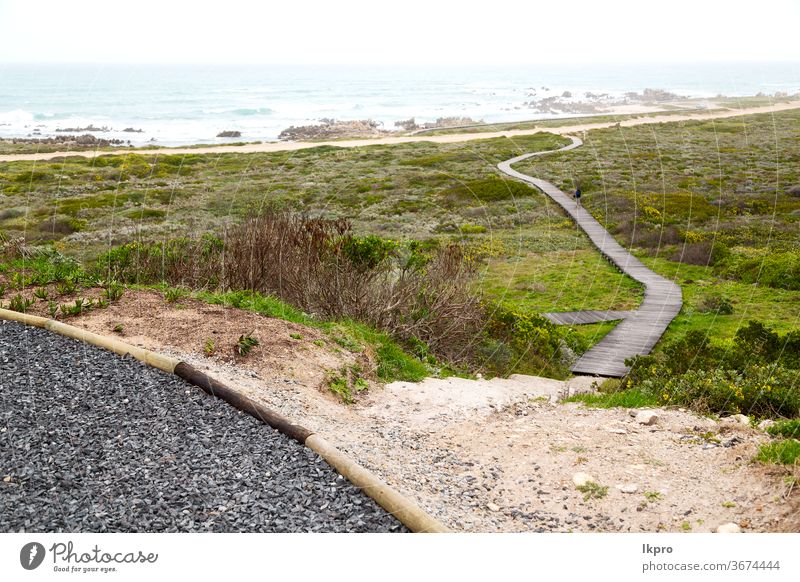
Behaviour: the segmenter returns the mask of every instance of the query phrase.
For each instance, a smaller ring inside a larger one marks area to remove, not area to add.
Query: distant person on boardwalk
[[[576,208],[581,205],[580,204],[581,194],[582,194],[580,188],[576,188],[574,195],[576,202]]]

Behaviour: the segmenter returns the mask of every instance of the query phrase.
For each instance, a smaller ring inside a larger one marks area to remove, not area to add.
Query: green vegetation
[[[786,465],[794,465],[800,462],[800,440],[794,439],[777,440],[760,446],[757,460],[766,463],[772,463]]]
[[[743,413],[757,417],[797,417],[800,413],[800,331],[796,330],[782,335],[758,322],[750,321],[747,325],[740,327],[732,340],[722,341],[709,338],[708,334],[695,330],[665,344],[660,351],[652,355],[635,357],[630,363],[632,367],[623,388],[639,390],[665,404],[678,404],[688,406],[705,413],[728,414]]]
[[[248,334],[244,334],[240,335],[235,348],[236,353],[240,356],[245,357],[250,353],[253,348],[259,345],[258,339],[252,336],[252,333]]]
[[[767,433],[774,437],[781,436],[787,438],[800,438],[800,419],[787,420],[779,421],[767,428]]]
[[[178,287],[169,287],[164,290],[164,296],[165,300],[169,303],[174,303],[184,297],[188,296],[188,290]]]
[[[20,295],[15,295],[11,300],[8,309],[22,313],[26,313],[30,307],[34,302],[33,300],[25,298]]]
[[[592,481],[590,481],[582,485],[577,486],[576,489],[582,493],[584,501],[588,501],[590,499],[602,499],[608,494],[608,486],[604,486]]]
[[[355,395],[367,389],[368,385],[367,381],[362,375],[361,369],[357,366],[352,366],[329,374],[328,379],[328,386],[331,392],[339,396],[344,404],[352,404],[355,400]]]
[[[663,499],[663,495],[659,492],[653,491],[645,491],[643,494],[647,503],[653,503],[662,499]]]
[[[92,258],[108,247],[109,241],[128,242],[116,233],[128,229],[133,240],[151,240],[169,233],[218,231],[225,224],[262,210],[311,210],[314,215],[351,218],[359,234],[380,233],[388,238],[423,238],[438,234],[447,224],[483,226],[488,233],[514,226],[516,220],[531,226],[538,215],[546,222],[536,221],[537,229],[549,222],[546,205],[533,188],[499,177],[494,164],[525,151],[555,149],[568,141],[548,133],[512,139],[502,138],[459,144],[414,143],[390,146],[368,146],[356,148],[321,147],[298,151],[257,154],[111,155],[91,159],[72,157],[40,162],[0,162],[0,230],[12,236],[23,235],[29,240],[60,240],[66,254]],[[81,239],[63,239],[81,229]],[[460,203],[452,205],[447,202],[451,197]]]
[[[369,350],[375,354],[377,361],[376,375],[381,381],[388,382],[397,380],[408,381],[418,381],[429,375],[446,373],[438,363],[426,363],[408,353],[387,334],[378,332],[366,325],[347,320],[339,321],[330,321],[318,320],[275,298],[258,293],[246,291],[232,292],[217,292],[199,291],[191,295],[195,298],[214,304],[224,305],[252,311],[267,316],[322,329],[333,343],[350,352],[359,353]],[[317,345],[322,348],[326,345],[320,341]]]
[[[566,402],[581,402],[590,407],[599,408],[608,408],[617,407],[634,408],[658,406],[662,404],[654,395],[635,389],[631,389],[614,392],[597,394],[587,393],[576,394],[565,399]]]
[[[512,371],[564,376],[566,348],[581,354],[615,326],[614,322],[571,327],[551,325],[536,314],[551,311],[636,308],[642,288],[607,264],[556,206],[534,189],[498,175],[495,163],[526,151],[553,149],[565,144],[565,138],[544,134],[452,144],[417,143],[353,148],[324,147],[272,154],[132,155],[0,163],[0,228],[2,244],[24,235],[37,253],[12,255],[0,265],[0,285],[17,295],[32,286],[72,299],[85,288],[136,283],[191,290],[192,294],[324,329],[327,345],[377,354],[380,379],[473,371],[502,375]],[[521,162],[519,170],[549,179],[569,191],[580,183],[586,207],[648,266],[681,285],[686,303],[651,358],[637,361],[627,382],[585,401],[592,406],[678,404],[717,414],[739,412],[760,416],[797,416],[796,345],[800,306],[800,148],[800,111],[700,122],[680,122],[590,131],[583,148]],[[373,289],[390,289],[386,282],[425,271],[440,249],[459,248],[457,256],[476,271],[464,281],[483,311],[480,341],[448,351],[446,326],[433,330],[420,323],[454,318],[419,298],[442,297],[417,286],[401,317],[388,322],[373,309],[342,309],[268,286],[266,275],[255,285],[243,271],[239,280],[226,282],[214,262],[239,244],[239,259],[225,265],[245,264],[256,247],[232,242],[230,236],[247,216],[275,210],[304,211],[314,218],[348,219],[353,231],[319,255],[346,269],[336,271],[322,260],[316,281],[336,272]]]

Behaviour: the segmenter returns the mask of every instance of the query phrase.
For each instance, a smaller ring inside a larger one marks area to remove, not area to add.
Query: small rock
[[[7,475],[3,478],[3,482],[8,483],[9,483],[12,481],[12,477]]]
[[[633,483],[628,484],[624,484],[617,487],[621,492],[627,494],[635,494],[638,490],[638,485]]]
[[[576,487],[580,487],[585,485],[596,480],[589,474],[581,472],[573,474],[573,482]]]
[[[487,508],[492,511],[494,512],[498,512],[500,509],[500,508],[497,504],[493,503],[489,502],[491,503],[487,503]]]
[[[741,533],[741,529],[739,525],[732,522],[730,523],[723,524],[717,527],[716,533]]]
[[[653,425],[659,420],[659,416],[655,412],[647,410],[642,411],[638,412],[635,418],[639,424],[648,425]]]
[[[766,429],[775,424],[775,421],[770,419],[764,419],[766,420],[762,420],[758,425],[758,428],[765,431]]]
[[[735,436],[721,443],[723,447],[729,448],[734,446],[744,441],[740,438],[741,437]]]
[[[608,429],[608,432],[616,434],[626,435],[627,431],[623,429],[617,428],[612,428]]]
[[[738,424],[745,426],[750,426],[750,421],[749,417],[743,414],[736,414],[729,417],[726,417],[725,421],[728,422]]]

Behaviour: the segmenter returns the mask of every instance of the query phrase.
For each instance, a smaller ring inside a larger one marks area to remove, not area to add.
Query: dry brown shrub
[[[228,230],[221,270],[225,287],[234,290],[250,290],[273,295],[310,313],[365,322],[405,340],[418,339],[426,343],[433,352],[452,361],[466,359],[473,342],[483,327],[485,317],[478,298],[470,290],[476,266],[464,256],[463,248],[455,244],[436,248],[424,264],[410,260],[396,249],[365,261],[353,256],[352,246],[355,240],[349,221],[312,219],[289,214],[263,214]]]

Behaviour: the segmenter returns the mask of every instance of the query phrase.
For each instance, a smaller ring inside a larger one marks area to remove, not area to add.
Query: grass
[[[576,394],[565,399],[564,402],[581,402],[588,407],[599,408],[610,408],[619,407],[632,408],[653,407],[662,405],[657,398],[649,394],[636,389],[630,389],[616,392],[595,394],[589,393]]]
[[[366,146],[354,148],[320,147],[294,152],[242,154],[229,153],[172,155],[150,154],[111,155],[93,159],[74,157],[40,162],[0,162],[0,230],[33,238],[36,225],[55,214],[82,221],[80,242],[68,240],[63,243],[66,253],[91,259],[118,237],[119,229],[128,229],[148,239],[168,233],[211,231],[254,210],[267,208],[306,209],[324,216],[349,216],[360,231],[394,236],[421,238],[438,235],[447,224],[466,225],[478,235],[482,226],[488,232],[513,225],[516,216],[527,223],[544,206],[535,189],[499,176],[494,164],[525,151],[555,149],[568,141],[550,133],[513,139],[498,138],[460,144],[415,143],[387,146]],[[39,236],[61,241],[71,233],[53,232]],[[449,197],[466,204],[448,204]],[[509,204],[516,209],[511,215],[505,207]]]
[[[579,241],[580,248],[553,250],[535,253],[516,253],[491,259],[481,284],[483,290],[520,309],[541,312],[599,309],[625,310],[636,308],[642,296],[642,287],[633,280],[617,271],[584,241]]]
[[[798,463],[800,458],[800,440],[794,439],[784,439],[761,445],[757,454],[756,459],[761,462],[788,465],[794,465]]]

